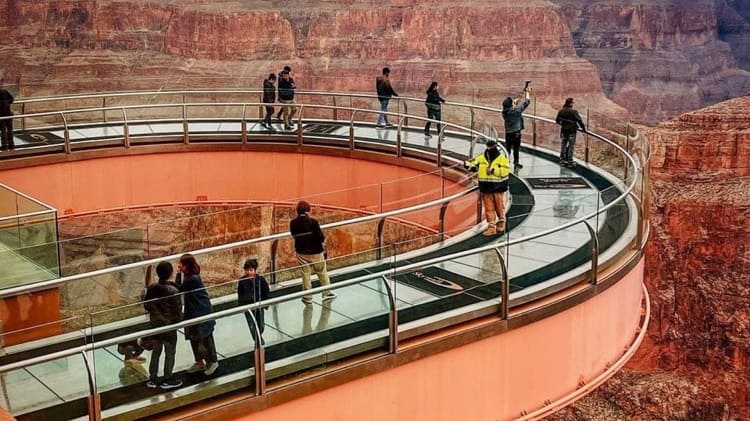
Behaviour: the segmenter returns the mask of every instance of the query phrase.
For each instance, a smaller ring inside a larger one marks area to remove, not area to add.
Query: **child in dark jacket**
[[[244,262],[243,268],[246,274],[239,280],[237,289],[238,299],[238,303],[240,306],[254,303],[268,299],[269,295],[269,286],[265,278],[257,273],[258,264],[256,259],[249,259]],[[257,324],[257,331],[250,314],[244,312],[251,335],[256,344],[260,341],[261,346],[265,343],[262,337],[265,328],[264,315],[265,308],[258,308],[251,311]]]

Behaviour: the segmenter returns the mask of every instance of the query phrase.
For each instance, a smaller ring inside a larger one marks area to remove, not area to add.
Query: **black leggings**
[[[512,154],[513,156],[513,163],[518,165],[519,161],[519,151],[521,143],[521,132],[520,131],[513,133],[507,133],[505,137],[505,146],[507,150],[509,155]]]

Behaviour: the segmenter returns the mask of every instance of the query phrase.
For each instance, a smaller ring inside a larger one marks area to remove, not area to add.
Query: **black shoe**
[[[162,389],[172,389],[180,387],[183,385],[182,381],[178,379],[174,378],[171,379],[167,379],[163,381],[160,385],[161,390]]]
[[[159,387],[160,383],[159,383],[158,379],[150,379],[146,384],[147,387],[150,388],[155,388]]]
[[[522,169],[523,167],[523,165],[519,163],[515,163],[514,166],[517,169]]]

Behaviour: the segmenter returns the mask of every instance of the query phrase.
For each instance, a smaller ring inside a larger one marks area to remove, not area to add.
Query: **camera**
[[[531,80],[526,80],[525,83],[523,91],[526,92],[530,91],[531,90],[530,86]]]

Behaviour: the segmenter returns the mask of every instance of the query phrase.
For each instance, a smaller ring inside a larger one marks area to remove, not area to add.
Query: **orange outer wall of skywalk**
[[[643,264],[643,259],[633,270],[616,284],[602,293],[570,309],[526,326],[338,386],[236,419],[247,421],[276,420],[395,420],[456,421],[470,420],[487,421],[519,418],[523,410],[530,412],[545,406],[545,400],[555,401],[575,391],[580,382],[588,382],[607,369],[608,363],[614,363],[633,342],[641,315]]]

